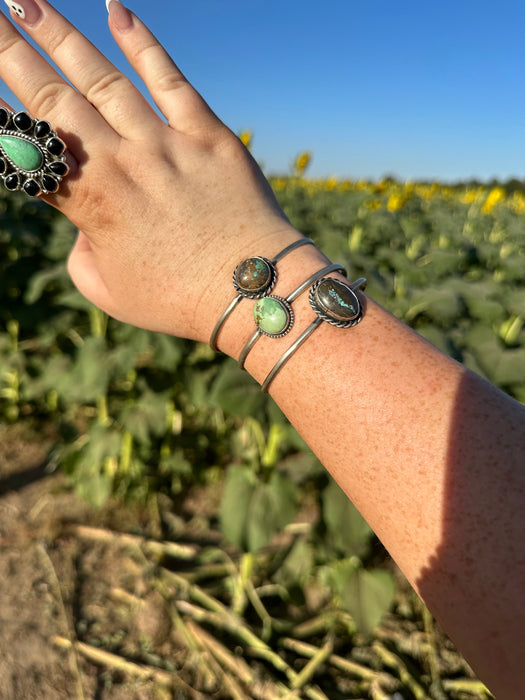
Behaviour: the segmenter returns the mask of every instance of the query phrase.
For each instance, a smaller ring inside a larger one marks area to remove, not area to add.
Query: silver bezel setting
[[[287,323],[283,330],[278,333],[271,333],[264,330],[256,323],[259,333],[271,338],[280,338],[285,336],[292,328],[294,321],[294,313],[291,304],[285,299],[279,296],[273,295],[267,295],[264,299],[273,299],[277,301],[286,313],[287,319]]]
[[[277,272],[274,264],[266,258],[261,256],[251,256],[240,262],[236,267],[233,274],[233,284],[236,291],[245,298],[258,299],[269,295],[275,285],[277,278]],[[264,285],[257,290],[251,291],[246,289],[241,286],[237,279],[237,272],[240,266],[250,260],[255,260],[255,259],[263,261],[269,267],[269,277]]]
[[[15,163],[0,145],[0,159],[4,165],[4,170],[0,176],[7,191],[23,191],[29,196],[34,197],[43,194],[51,194],[56,193],[62,180],[69,172],[69,168],[66,163],[65,154],[66,146],[46,120],[33,119],[25,112],[13,112],[4,107],[0,107],[0,120],[6,124],[0,127],[0,136],[10,136],[29,142],[38,149],[42,156],[41,166],[34,170],[25,170]],[[24,129],[19,128],[13,120],[19,115],[25,115],[30,121],[30,125]],[[60,155],[55,155],[49,150],[48,145],[53,138],[63,146]],[[39,191],[32,194],[25,189],[24,185],[31,181],[36,182]],[[38,137],[35,132],[37,126],[44,124],[50,129],[42,136]],[[56,163],[63,163],[64,174],[57,174],[49,167]],[[18,177],[16,187],[8,187],[6,181],[14,175]]]
[[[335,317],[321,303],[317,295],[317,291],[321,283],[326,280],[332,280],[332,278],[325,277],[314,283],[310,290],[309,297],[309,301],[312,308],[318,317],[331,325],[341,328],[350,328],[358,324],[361,320],[363,316],[363,307],[355,291],[359,287],[366,285],[366,280],[364,280],[357,286],[347,284],[338,279],[337,282],[347,288],[357,303],[357,313],[355,317],[346,321]]]

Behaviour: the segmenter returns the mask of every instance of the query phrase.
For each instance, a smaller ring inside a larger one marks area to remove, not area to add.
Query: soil
[[[79,523],[104,529],[119,521],[120,528],[138,529],[147,514],[128,508],[110,506],[102,511],[95,511],[80,501],[67,487],[64,475],[58,472],[51,473],[45,468],[49,440],[30,441],[15,428],[2,428],[0,435],[0,700],[107,700],[159,700],[159,688],[153,679],[122,681],[121,673],[108,673],[99,665],[89,662],[67,643],[77,638],[77,633],[90,625],[92,638],[99,632],[102,643],[108,635],[120,635],[132,649],[138,637],[169,635],[163,613],[164,600],[160,595],[147,598],[142,610],[135,613],[131,627],[127,616],[117,605],[105,611],[110,590],[120,590],[127,576],[141,595],[146,586],[142,569],[131,557],[123,556],[122,545],[78,539],[73,529]]]
[[[234,578],[224,571],[231,553],[219,551],[219,533],[211,526],[210,514],[217,511],[219,494],[215,491],[188,495],[179,505],[158,497],[148,506],[112,502],[97,511],[75,497],[61,471],[49,471],[47,455],[53,436],[31,435],[17,426],[0,427],[0,700],[166,700],[275,698],[283,696],[279,673],[267,673],[280,657],[292,674],[307,664],[299,641],[287,640],[289,652],[282,647],[271,663],[263,663],[260,652],[246,661],[236,631],[223,625],[221,634],[214,634],[216,619],[231,620],[219,600]],[[374,697],[404,700],[422,696],[416,688],[432,688],[426,658],[429,641],[415,597],[410,591],[399,600],[397,615],[386,616],[381,635],[372,645],[350,648],[345,630],[333,649],[367,674],[375,673],[380,684]],[[327,697],[334,700],[363,697],[359,682],[339,671],[324,670],[318,685],[292,697]],[[465,679],[467,683],[477,683],[465,663],[443,634],[432,628],[433,665],[439,665],[444,678]],[[444,695],[441,684],[424,698],[486,698],[480,689]],[[216,553],[199,571],[191,566],[196,550]],[[204,570],[213,576],[204,593],[200,581]],[[186,586],[190,581],[201,598],[197,599]],[[400,682],[403,674],[414,682]],[[315,687],[324,689],[324,694],[315,694]],[[257,646],[248,640],[252,653]]]

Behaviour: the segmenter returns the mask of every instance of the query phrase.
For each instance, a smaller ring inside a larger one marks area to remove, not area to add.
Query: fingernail
[[[130,11],[118,0],[106,0],[106,6],[112,22],[119,31],[124,33],[130,30],[133,25],[133,17]]]
[[[32,0],[18,0],[18,2],[14,2],[13,0],[4,0],[7,5],[15,17],[24,21],[24,23],[30,26],[35,26],[42,16],[42,12],[38,5]]]

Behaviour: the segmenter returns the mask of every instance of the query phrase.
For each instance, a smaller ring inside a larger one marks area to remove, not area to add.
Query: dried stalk
[[[74,636],[71,631],[59,580],[54,566],[52,561],[43,544],[38,544],[37,549],[43,561],[44,565],[47,570],[50,579],[49,583],[60,606],[61,614],[65,623],[65,627],[69,637]],[[70,667],[75,679],[77,694],[79,700],[85,700],[81,675],[78,663],[78,659],[76,649],[72,646],[68,655]]]
[[[444,679],[442,683],[445,691],[463,692],[468,692],[479,696],[480,697],[493,698],[493,696],[488,689],[481,681],[473,679]]]
[[[292,688],[297,689],[301,688],[308,683],[318,670],[327,660],[331,655],[333,651],[333,640],[329,639],[324,645],[324,646],[317,650],[310,660],[300,672],[295,680],[292,684]]]
[[[219,642],[211,635],[204,631],[201,627],[191,620],[186,621],[186,627],[197,640],[202,647],[208,649],[218,662],[236,676],[243,684],[250,686],[254,681],[254,675],[248,664],[242,658],[234,656],[224,645]]]
[[[332,653],[325,659],[329,664],[342,671],[365,681],[372,681],[377,678],[378,673],[365,666],[359,664]],[[282,638],[280,642],[282,646],[292,651],[298,655],[308,658],[313,658],[320,650],[313,645],[297,640],[290,638]]]
[[[147,554],[155,556],[160,558],[166,556],[186,560],[193,560],[199,553],[199,547],[192,545],[182,545],[172,542],[151,540],[141,536],[133,535],[126,533],[117,533],[107,529],[78,525],[73,528],[74,534],[83,539],[99,542],[105,542],[116,543],[123,546],[131,546],[138,547]]]
[[[73,648],[87,659],[98,665],[101,665],[144,680],[153,680],[163,686],[169,688],[177,687],[182,688],[188,692],[197,700],[204,700],[203,696],[185,683],[177,676],[167,671],[150,666],[137,664],[112,653],[92,646],[79,641],[73,642],[63,637],[55,636],[51,641],[58,647],[64,649],[69,649]]]
[[[406,666],[398,656],[389,650],[379,641],[375,641],[372,646],[374,651],[385,665],[396,670],[400,680],[412,693],[417,700],[424,700],[427,696],[426,692],[416,680],[409,672]]]
[[[271,650],[268,646],[246,627],[242,624],[242,620],[235,617],[229,611],[225,614],[204,610],[186,601],[178,600],[174,603],[181,614],[187,615],[200,622],[204,622],[229,633],[232,634],[242,641],[249,649],[252,655],[262,658],[272,665],[277,670],[285,674],[289,682],[293,682],[297,674],[288,665],[280,656]]]

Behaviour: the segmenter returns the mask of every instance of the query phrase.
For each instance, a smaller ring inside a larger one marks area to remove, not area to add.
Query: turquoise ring
[[[13,112],[0,106],[0,176],[6,189],[10,191],[23,191],[32,198],[44,194],[53,194],[58,191],[61,181],[69,172],[69,168],[65,160],[66,144],[60,139],[47,121],[31,118],[25,111]]]

